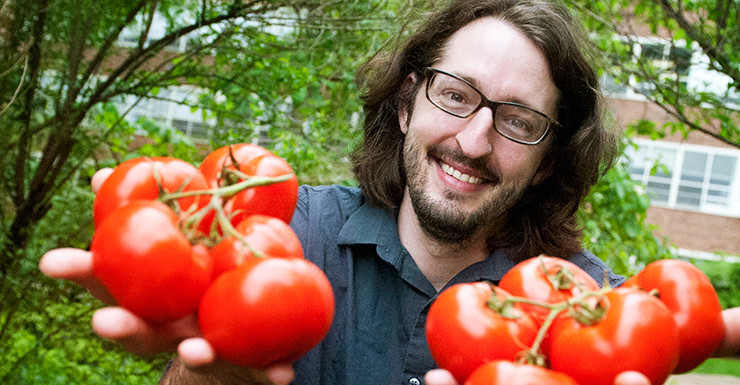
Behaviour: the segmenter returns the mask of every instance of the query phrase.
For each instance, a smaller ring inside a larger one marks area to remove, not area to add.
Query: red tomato
[[[178,216],[162,202],[139,200],[130,203],[110,213],[95,232],[91,246],[93,271],[120,305],[152,323],[161,323],[173,321],[195,312],[201,298],[211,281],[211,261],[206,248],[202,245],[193,246],[178,228]]]
[[[430,307],[426,322],[426,336],[432,356],[440,367],[449,370],[459,383],[463,383],[474,370],[485,362],[498,359],[515,360],[520,352],[527,349],[534,342],[537,332],[536,324],[522,311],[519,303],[515,304],[503,314],[499,314],[486,304],[494,293],[502,302],[509,294],[488,282],[475,282],[454,285],[442,292]]]
[[[292,173],[292,169],[286,161],[263,148],[259,146],[243,143],[220,148],[209,154],[200,165],[200,169],[212,187],[231,185],[239,180],[228,180],[222,171],[228,168],[235,169],[234,160],[238,165],[240,171],[249,176],[276,177]],[[296,206],[298,193],[298,180],[294,174],[289,180],[271,185],[251,188],[238,193],[226,201],[224,208],[232,217],[232,223],[237,224],[244,218],[251,215],[259,214],[273,216],[289,223]]]
[[[570,317],[557,318],[551,330],[551,343],[547,352],[552,370],[568,374],[580,384],[597,385],[612,385],[616,376],[623,371],[639,371],[649,378],[652,384],[663,384],[677,364],[679,348],[678,332],[671,313],[663,303],[653,296],[641,290],[625,288],[619,288],[605,294],[602,304],[606,307],[602,318],[593,325],[582,324]]]
[[[465,385],[579,385],[574,379],[565,374],[556,372],[542,367],[528,364],[523,364],[500,360],[486,363],[474,371],[465,383]]]
[[[658,298],[669,308],[678,327],[680,342],[680,357],[678,365],[675,370],[676,373],[684,373],[698,366],[713,354],[723,340],[725,327],[722,315],[722,306],[709,278],[700,269],[688,262],[677,260],[666,259],[657,261],[649,264],[640,272],[626,281],[623,287],[638,287],[649,291],[654,289],[658,289]]]
[[[162,192],[171,193],[180,190],[186,191],[207,190],[209,186],[206,180],[196,167],[180,159],[164,157],[147,158],[143,157],[129,160],[122,163],[115,168],[113,172],[105,181],[96,195],[93,206],[94,223],[97,228],[107,216],[116,209],[132,201],[141,199],[156,200]],[[183,212],[192,212],[208,204],[210,197],[200,196],[196,197],[186,197],[178,199],[179,210]]]
[[[292,363],[321,341],[331,326],[334,310],[334,298],[330,282],[318,267],[305,259],[263,258],[254,258],[245,261],[242,265],[221,275],[207,291],[201,302],[198,315],[200,328],[204,337],[214,348],[219,358],[236,365],[257,368],[265,368],[275,364]]]
[[[303,258],[303,251],[299,239],[287,223],[277,218],[261,215],[253,215],[240,222],[236,229],[243,237],[243,241],[247,243],[248,247],[240,240],[233,236],[227,237],[211,249],[214,266],[213,273],[215,277],[241,264],[247,259],[253,257],[252,249],[269,257],[292,258]]]
[[[506,273],[498,285],[513,296],[524,297],[542,303],[553,304],[562,302],[580,294],[585,290],[592,291],[599,290],[599,285],[589,274],[573,263],[563,259],[549,256],[539,256],[519,263]],[[531,316],[539,327],[549,314],[549,309],[539,306],[527,304],[522,304],[522,308]]]
[[[261,156],[273,154],[270,151],[260,146],[247,143],[242,143],[221,147],[208,154],[199,167],[201,172],[209,182],[212,187],[219,187],[236,181],[228,181],[224,180],[223,170],[227,168],[234,168],[234,159],[241,165]]]

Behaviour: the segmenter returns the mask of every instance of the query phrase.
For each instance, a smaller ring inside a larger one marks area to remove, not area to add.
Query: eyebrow
[[[488,100],[492,100],[485,95],[480,89],[481,87],[475,78],[466,75],[462,75],[454,72],[449,72],[454,74],[460,78],[465,80],[470,84]],[[522,99],[518,97],[507,97],[507,98],[496,100],[494,101],[502,101],[515,103],[523,105],[529,107],[538,111],[540,111],[540,109],[534,106]]]

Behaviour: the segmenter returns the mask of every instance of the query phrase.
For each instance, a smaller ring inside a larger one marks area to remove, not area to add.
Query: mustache
[[[441,159],[442,161],[447,160],[460,164],[475,171],[476,175],[485,179],[493,183],[499,183],[501,180],[501,176],[497,170],[491,170],[485,160],[481,158],[469,158],[459,151],[450,149],[445,149],[437,147],[434,147],[429,149],[427,154],[429,158]]]

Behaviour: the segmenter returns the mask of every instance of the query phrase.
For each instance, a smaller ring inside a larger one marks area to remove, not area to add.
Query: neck
[[[414,212],[409,196],[405,194],[399,210],[398,221],[400,240],[422,272],[433,285],[437,291],[441,290],[451,279],[461,271],[474,263],[484,260],[489,255],[486,243],[486,238],[481,232],[463,244],[451,244],[441,243],[429,237],[422,229]]]

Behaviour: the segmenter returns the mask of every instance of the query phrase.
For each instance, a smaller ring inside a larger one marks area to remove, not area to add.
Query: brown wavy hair
[[[402,158],[404,136],[399,126],[398,115],[399,108],[404,108],[412,114],[413,99],[424,81],[424,68],[441,58],[446,43],[455,32],[476,19],[493,16],[511,24],[531,40],[546,57],[551,76],[561,95],[557,114],[561,127],[554,131],[544,162],[551,162],[553,172],[543,183],[529,188],[520,201],[510,210],[504,230],[489,239],[489,248],[511,248],[515,259],[522,259],[543,253],[566,258],[581,250],[582,232],[578,226],[576,214],[580,203],[605,170],[615,162],[618,142],[616,133],[605,126],[603,119],[602,100],[596,73],[586,56],[584,34],[567,9],[553,2],[534,0],[456,0],[444,9],[431,15],[416,33],[385,47],[359,68],[356,79],[358,86],[365,91],[363,98],[365,116],[363,143],[351,155],[353,170],[365,197],[376,206],[396,212],[401,202],[406,182]],[[404,80],[412,72],[419,80],[411,87],[401,87]]]

